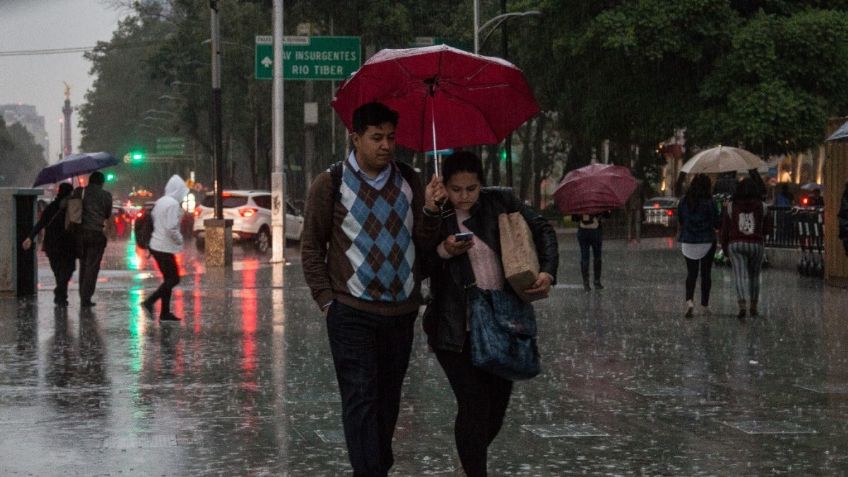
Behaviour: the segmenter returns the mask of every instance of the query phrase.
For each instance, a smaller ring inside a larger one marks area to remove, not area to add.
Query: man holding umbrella
[[[80,307],[92,307],[96,304],[90,300],[94,293],[102,257],[107,243],[107,239],[104,233],[105,222],[110,218],[112,209],[112,195],[102,188],[105,179],[103,173],[96,171],[89,176],[88,185],[84,188],[77,188],[74,192],[74,197],[82,197],[82,220],[77,237],[80,264],[79,277]]]
[[[421,304],[419,262],[415,249],[429,246],[439,227],[437,200],[445,198],[444,188],[436,177],[424,188],[411,166],[394,161],[395,134],[399,114],[381,103],[371,102],[358,107],[353,113],[351,138],[355,149],[347,159],[319,175],[310,187],[306,204],[302,246],[302,260],[305,278],[314,299],[326,318],[329,341],[342,400],[343,426],[350,460],[355,476],[386,476],[393,463],[391,442],[398,415],[401,390],[411,351],[414,322]]]

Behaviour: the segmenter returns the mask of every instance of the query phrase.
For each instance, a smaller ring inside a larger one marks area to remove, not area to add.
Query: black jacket
[[[63,254],[70,255],[74,254],[74,236],[65,230],[65,213],[67,201],[67,197],[54,200],[43,210],[39,219],[32,229],[29,238],[33,241],[43,228],[45,231],[43,245],[43,249],[48,256],[53,256]]]
[[[72,196],[77,197],[82,196],[83,201],[82,230],[86,231],[103,232],[106,219],[110,218],[112,211],[112,195],[97,184],[91,183],[86,188],[83,196],[81,188],[76,188]]]
[[[428,342],[432,348],[460,352],[466,339],[467,310],[466,284],[473,282],[473,273],[468,255],[464,254],[446,260],[441,258],[433,247],[424,254],[425,262],[430,279],[431,299],[424,313],[424,329],[428,336]],[[463,224],[501,257],[498,221],[498,214],[520,211],[533,235],[541,271],[550,274],[555,280],[559,260],[557,239],[553,227],[533,209],[525,205],[506,188],[482,188],[478,202],[470,209],[470,217]],[[459,232],[454,210],[450,208],[444,210],[436,244],[440,244],[448,235]]]
[[[838,213],[839,223],[839,238],[843,240],[848,240],[848,185],[847,183],[841,199],[840,209]]]

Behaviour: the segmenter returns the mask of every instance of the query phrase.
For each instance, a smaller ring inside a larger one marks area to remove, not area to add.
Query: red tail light
[[[136,215],[137,220],[138,218],[142,218],[144,215],[144,211],[139,211]]]
[[[195,217],[199,217],[200,216],[202,212],[200,207],[199,206],[195,208],[193,213]]]
[[[803,197],[801,200],[801,204],[805,206],[809,205],[809,198],[807,197]]]
[[[257,210],[256,208],[252,208],[246,207],[248,208],[243,208],[239,209],[239,212],[241,216],[247,218],[251,217],[256,214]]]
[[[666,215],[670,217],[674,215],[674,211],[672,209],[668,209],[666,212]]]

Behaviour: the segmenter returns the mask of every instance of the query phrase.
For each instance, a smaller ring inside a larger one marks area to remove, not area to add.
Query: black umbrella
[[[105,152],[96,152],[94,153],[81,153],[68,156],[61,160],[57,163],[43,168],[39,173],[33,185],[35,187],[40,185],[54,183],[77,176],[90,173],[103,168],[119,164],[119,160],[109,153]]]

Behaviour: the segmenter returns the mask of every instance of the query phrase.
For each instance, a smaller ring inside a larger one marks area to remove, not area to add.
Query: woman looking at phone
[[[541,270],[536,281],[526,292],[537,297],[546,297],[555,279],[558,262],[558,246],[554,230],[546,220],[512,194],[509,189],[484,187],[481,161],[475,154],[462,151],[448,157],[443,161],[442,176],[448,200],[440,214],[441,222],[436,248],[426,253],[432,299],[424,313],[424,330],[456,397],[458,408],[454,427],[457,450],[467,477],[487,476],[487,450],[501,428],[512,390],[512,382],[474,367],[471,360],[466,295],[466,287],[472,283],[481,289],[508,289],[501,262],[498,214],[519,211],[526,220],[533,235]],[[432,215],[436,212],[424,210]]]

